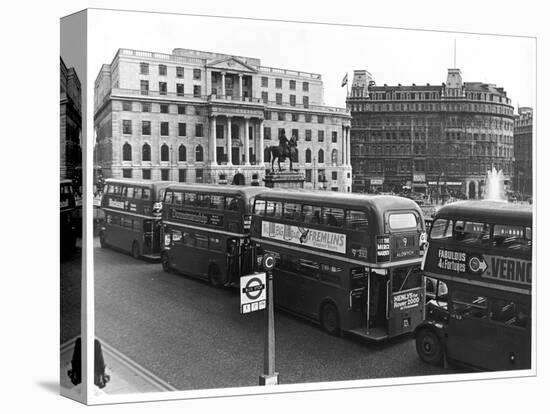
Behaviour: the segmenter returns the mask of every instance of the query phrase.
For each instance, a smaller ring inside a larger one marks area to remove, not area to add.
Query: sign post
[[[274,319],[273,286],[273,275],[272,270],[276,261],[273,256],[269,254],[265,254],[263,257],[262,263],[267,275],[267,310],[266,314],[267,320],[265,341],[264,354],[264,374],[259,377],[259,385],[278,385],[278,374],[275,370],[275,342]]]

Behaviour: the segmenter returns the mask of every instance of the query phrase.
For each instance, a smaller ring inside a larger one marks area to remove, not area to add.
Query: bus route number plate
[[[250,313],[256,311],[266,309],[266,273],[256,273],[250,275],[242,276],[240,279],[240,306],[241,314]]]

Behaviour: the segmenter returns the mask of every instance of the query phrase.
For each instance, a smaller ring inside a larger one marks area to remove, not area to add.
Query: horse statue
[[[293,171],[292,162],[293,164],[293,158],[297,160],[297,140],[293,135],[289,141],[283,133],[279,139],[279,145],[273,145],[269,147],[269,153],[271,157],[271,163],[272,167],[271,170],[274,171],[274,163],[275,159],[277,159],[279,171],[285,171],[281,167],[280,163],[281,161],[285,162],[286,158],[288,158],[290,163],[290,171]]]

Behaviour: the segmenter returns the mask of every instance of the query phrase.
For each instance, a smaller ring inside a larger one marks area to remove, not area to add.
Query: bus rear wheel
[[[338,311],[335,305],[328,303],[322,307],[321,314],[321,325],[324,330],[331,335],[335,335],[336,336],[340,334],[340,325]]]
[[[429,329],[423,329],[416,335],[416,346],[417,352],[421,360],[432,365],[440,365],[442,361],[443,357],[443,348],[441,342],[436,334],[433,330]]]
[[[139,243],[136,241],[134,241],[132,245],[132,255],[135,259],[139,259],[140,257],[140,252]]]
[[[224,285],[225,281],[221,272],[218,266],[214,264],[212,264],[209,268],[208,273],[208,277],[210,284],[214,287],[221,287]]]

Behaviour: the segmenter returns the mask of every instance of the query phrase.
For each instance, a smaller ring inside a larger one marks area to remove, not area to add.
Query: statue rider
[[[279,138],[279,146],[281,149],[283,156],[288,157],[290,157],[290,145],[289,141],[286,136],[284,131],[283,129],[282,133]]]

